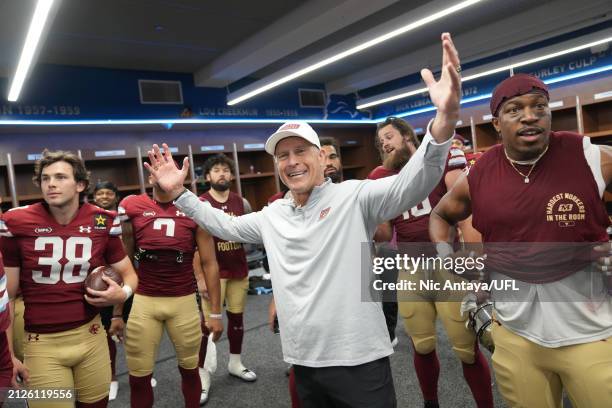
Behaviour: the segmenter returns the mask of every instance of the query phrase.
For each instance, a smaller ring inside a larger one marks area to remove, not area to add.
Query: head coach
[[[361,300],[360,275],[363,243],[371,241],[377,225],[400,214],[424,200],[441,178],[459,112],[461,88],[459,57],[449,34],[445,32],[442,36],[442,73],[438,82],[429,69],[421,72],[437,111],[420,147],[398,175],[378,180],[352,180],[336,184],[324,177],[324,157],[317,134],[307,123],[298,121],[286,123],[267,139],[265,150],[274,157],[281,178],[291,191],[291,198],[277,200],[260,211],[237,217],[232,217],[202,201],[182,186],[188,172],[188,160],[184,161],[181,171],[177,168],[167,147],[161,152],[156,144],[149,153],[149,162],[145,166],[160,186],[174,197],[176,206],[212,234],[230,241],[263,243],[267,250],[275,293],[284,359],[294,365],[298,392],[304,407],[350,406],[355,407],[395,407],[396,401],[388,356],[393,353],[380,304]]]

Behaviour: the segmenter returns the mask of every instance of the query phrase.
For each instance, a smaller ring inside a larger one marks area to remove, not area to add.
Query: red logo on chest
[[[89,329],[89,332],[93,335],[99,334],[98,333],[100,329],[100,325],[98,324],[92,324]]]
[[[329,207],[321,211],[320,215],[319,220],[321,220],[327,216],[330,211],[331,207]]]

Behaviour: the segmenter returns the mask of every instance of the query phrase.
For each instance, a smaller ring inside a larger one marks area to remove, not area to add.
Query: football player
[[[120,238],[121,226],[116,214],[87,203],[81,204],[80,197],[85,196],[89,183],[89,174],[82,159],[70,152],[58,151],[44,151],[35,168],[34,182],[41,188],[44,202],[13,209],[4,214],[0,227],[2,252],[5,260],[9,295],[13,298],[20,286],[25,304],[25,331],[24,362],[30,374],[29,383],[30,388],[76,389],[77,407],[106,407],[111,377],[110,359],[105,334],[97,308],[121,303],[131,296],[138,283],[138,278],[123,248]],[[87,289],[87,294],[83,294],[83,283],[91,270],[106,263],[122,275],[123,288],[107,277],[103,278],[109,286],[104,292]],[[30,401],[28,406],[72,406],[72,402],[55,403]],[[18,367],[20,362],[14,358],[14,362]]]
[[[182,391],[186,407],[192,408],[200,406],[201,384],[197,365],[202,333],[199,308],[195,294],[193,259],[196,246],[201,259],[210,298],[212,311],[207,320],[215,340],[220,336],[223,329],[220,312],[218,268],[216,262],[212,237],[176,208],[166,193],[153,184],[153,198],[145,194],[128,196],[119,204],[119,214],[123,222],[125,247],[129,255],[138,260],[139,287],[135,295],[127,327],[125,346],[131,393],[131,406],[135,408],[153,407],[152,373],[163,329],[167,331],[176,351],[182,383]]]
[[[227,335],[229,342],[230,353],[228,367],[229,374],[248,382],[256,381],[257,377],[255,373],[243,365],[241,359],[242,346],[244,333],[243,324],[243,316],[249,284],[248,277],[248,268],[245,251],[241,243],[227,241],[214,237],[216,256],[219,267],[219,275],[221,279],[221,305],[225,302],[228,321]],[[238,216],[251,212],[248,202],[235,193],[231,192],[230,188],[234,173],[234,162],[224,155],[220,154],[211,157],[204,163],[204,174],[211,187],[209,191],[200,196],[201,200],[210,202],[212,206],[234,216]],[[206,343],[202,341],[201,375],[203,384],[203,390],[209,390],[210,384],[210,374],[203,367]],[[216,312],[212,311],[210,301],[204,297],[204,311],[206,319]]]
[[[100,313],[103,325],[107,333],[107,341],[109,348],[111,363],[111,370],[112,376],[109,394],[109,401],[116,399],[118,393],[119,385],[116,375],[116,358],[117,352],[116,341],[122,342],[126,322],[130,313],[133,298],[131,296],[125,303],[100,309]],[[95,184],[93,193],[94,203],[105,210],[116,211],[119,201],[119,194],[117,186],[113,183],[109,181],[101,181]]]
[[[491,294],[495,311],[492,335],[495,346],[493,365],[501,394],[511,407],[557,408],[561,406],[562,388],[566,390],[574,407],[609,407],[612,400],[612,309],[611,258],[606,229],[610,224],[602,198],[612,182],[612,147],[593,145],[588,137],[570,132],[552,132],[548,87],[538,78],[525,74],[515,74],[495,87],[490,104],[493,125],[503,141],[487,151],[466,174],[462,176],[432,211],[429,228],[432,239],[445,248],[451,226],[472,214],[474,227],[482,233],[485,250],[495,242],[504,244],[493,248],[486,264],[492,282],[509,282],[519,291],[493,290]],[[594,266],[600,270],[593,272],[588,258],[566,258],[566,253],[575,254],[577,243],[592,243],[605,242],[605,251]],[[545,262],[533,256],[546,256],[546,250],[554,251],[556,259],[544,258]],[[500,263],[497,256],[500,252],[509,256],[506,264]],[[559,254],[551,243],[558,243]],[[534,260],[539,267],[532,268]]]
[[[329,137],[320,137],[321,150],[325,153],[324,168],[324,176],[330,178],[333,183],[338,183],[343,181],[342,165],[340,155],[340,148],[335,138]]]
[[[466,326],[467,316],[463,317],[460,312],[460,302],[440,301],[429,298],[427,294],[412,291],[412,295],[419,297],[414,301],[402,301],[401,294],[398,304],[400,314],[403,318],[406,331],[412,341],[414,349],[413,361],[426,407],[438,407],[437,389],[439,373],[439,363],[436,353],[436,319],[440,318],[446,330],[454,352],[462,362],[464,377],[470,388],[478,407],[493,407],[490,371],[485,358],[478,348],[474,332]],[[402,243],[421,243],[430,242],[428,228],[430,212],[440,199],[452,186],[467,164],[463,150],[451,148],[443,178],[428,197],[419,205],[404,213],[390,222],[379,227],[375,239],[379,241],[388,241],[392,239],[392,227],[395,231],[400,252],[402,252]],[[396,174],[408,161],[420,144],[411,126],[400,118],[391,117],[378,125],[377,130],[376,145],[381,153],[383,164],[372,171],[368,178],[375,179],[386,177]],[[478,242],[478,234],[468,222],[462,222],[459,226],[466,242]],[[405,271],[399,271],[399,280],[409,280],[425,278],[418,273],[412,276]]]

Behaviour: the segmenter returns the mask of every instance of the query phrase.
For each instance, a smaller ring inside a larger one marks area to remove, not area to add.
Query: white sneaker
[[[110,385],[109,396],[109,401],[115,400],[118,394],[119,385],[118,381],[111,381]]]
[[[154,389],[155,388],[157,384],[157,380],[156,379],[152,377],[151,380],[151,385]]]
[[[246,382],[252,382],[256,381],[257,377],[255,373],[252,371],[248,369],[243,366],[241,369],[237,370],[233,369],[229,366],[228,365],[228,370],[230,375],[237,377]]]
[[[204,405],[208,400],[209,396],[209,392],[211,381],[211,376],[209,371],[203,368],[199,368],[199,373],[201,381],[202,389],[200,400],[200,406]]]
[[[399,342],[397,337],[395,337],[391,343],[392,347],[395,348],[398,344]]]

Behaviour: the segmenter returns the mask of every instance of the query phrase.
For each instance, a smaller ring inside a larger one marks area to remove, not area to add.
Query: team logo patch
[[[79,226],[79,232],[82,233],[91,233],[91,226]]]
[[[176,214],[177,217],[182,216],[184,217],[185,215],[186,214],[182,212],[178,210],[177,209]]]
[[[99,334],[98,333],[100,329],[100,325],[98,324],[92,324],[89,328],[89,332],[93,335]]]
[[[327,216],[331,208],[332,207],[329,207],[321,211],[320,215],[319,220],[321,220]]]
[[[50,227],[37,227],[39,228],[35,228],[35,232],[39,234],[46,233],[50,233],[54,230]]]
[[[280,128],[279,131],[290,130],[294,129],[298,129],[300,126],[300,124],[292,123],[288,123]]]
[[[106,229],[107,220],[108,218],[107,216],[102,214],[97,214],[99,215],[94,216],[94,229]]]
[[[141,214],[145,217],[152,217],[156,215],[156,212],[154,211],[145,211]]]
[[[37,341],[39,341],[39,334],[28,334],[28,342]]]

